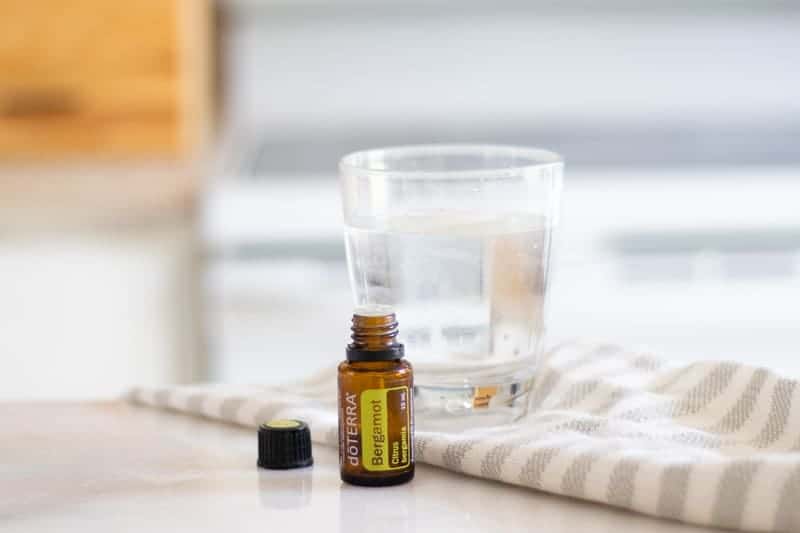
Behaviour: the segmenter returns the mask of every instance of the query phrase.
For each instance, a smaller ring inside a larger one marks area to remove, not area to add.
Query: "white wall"
[[[0,399],[77,398],[113,397],[135,384],[155,384],[189,380],[200,370],[195,335],[196,308],[194,252],[192,231],[186,221],[176,220],[133,229],[115,228],[43,233],[0,238]]]
[[[661,3],[620,10],[606,3],[559,11],[556,4],[525,9],[501,3],[488,7],[473,3],[433,2],[437,9],[400,12],[344,2],[335,10],[272,5],[282,2],[265,2],[262,10],[240,9],[232,19],[225,73],[229,82],[229,119],[234,125],[260,124],[276,135],[298,130],[323,131],[370,126],[402,128],[405,123],[529,124],[657,123],[674,121],[735,123],[755,120],[784,122],[800,114],[800,69],[796,68],[800,46],[800,13],[794,11],[743,9],[719,1],[704,9],[690,3],[666,10]]]

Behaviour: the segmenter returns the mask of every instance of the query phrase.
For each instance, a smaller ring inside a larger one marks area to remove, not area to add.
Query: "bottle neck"
[[[361,314],[357,312],[352,319],[352,341],[347,348],[347,361],[376,361],[397,360],[402,358],[404,353],[403,346],[397,341],[398,329],[398,323],[394,313],[380,314]]]

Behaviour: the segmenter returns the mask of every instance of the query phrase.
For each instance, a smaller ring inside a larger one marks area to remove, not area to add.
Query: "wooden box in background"
[[[181,159],[206,143],[210,120],[210,9],[208,0],[0,0],[0,160],[45,160],[67,156],[113,158],[163,157]]]
[[[202,169],[194,164],[206,144],[210,126],[211,1],[205,0],[0,0],[0,265],[0,321],[12,334],[0,336],[0,395],[20,397],[47,395],[62,397],[114,395],[135,383],[165,383],[189,381],[203,375],[197,322],[198,255],[195,245],[195,209]]]

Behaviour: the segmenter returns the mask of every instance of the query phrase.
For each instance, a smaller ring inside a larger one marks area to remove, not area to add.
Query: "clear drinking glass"
[[[429,145],[368,150],[347,155],[340,162],[348,267],[356,305],[391,305],[396,311],[406,355],[415,368],[415,411],[419,426],[430,429],[510,422],[525,414],[545,328],[544,316],[552,235],[558,218],[563,162],[559,155],[542,149],[485,145]]]

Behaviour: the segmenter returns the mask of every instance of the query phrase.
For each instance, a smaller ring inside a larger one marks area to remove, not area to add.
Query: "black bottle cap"
[[[290,419],[278,419],[261,424],[258,431],[258,467],[270,469],[287,469],[305,467],[313,464],[311,440],[308,425],[302,421]]]

